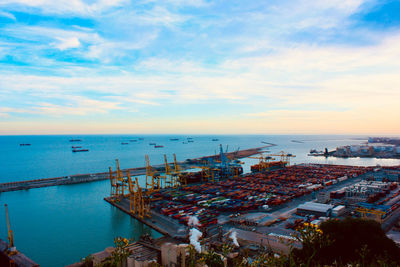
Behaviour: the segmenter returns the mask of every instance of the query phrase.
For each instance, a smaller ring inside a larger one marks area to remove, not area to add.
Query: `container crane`
[[[125,188],[126,188],[128,183],[127,179],[124,179],[123,174],[120,168],[119,161],[120,160],[116,159],[116,166],[117,172],[116,181],[116,185],[115,190],[116,188],[115,195],[118,200],[119,200],[124,196],[125,192]]]
[[[258,166],[256,165],[257,170],[255,171],[264,171],[264,170],[268,171],[270,166],[270,162],[271,160],[275,160],[275,158],[273,158],[270,156],[264,156],[262,153],[260,156],[256,157],[248,157],[254,159],[259,159],[259,163]]]
[[[12,233],[9,217],[7,204],[5,204],[5,208],[7,223],[8,233],[8,237],[9,245],[7,250],[7,254],[10,255],[15,255],[17,252],[15,245],[14,247],[13,231]]]
[[[284,153],[286,152],[283,151],[279,152],[279,154],[270,154],[270,156],[276,156],[281,158],[280,161],[281,161],[283,166],[290,166],[290,158],[295,157],[296,157],[295,155],[288,153]]]
[[[160,188],[160,176],[151,166],[149,160],[149,156],[147,155],[145,155],[146,167],[146,189],[151,192],[156,191],[158,191]]]
[[[137,213],[136,212],[137,206],[136,202],[137,194],[136,185],[135,181],[133,184],[130,174],[129,169],[127,172],[128,184],[129,196],[130,212],[133,214]]]
[[[113,174],[111,167],[109,167],[109,171],[111,187],[111,191],[110,196],[112,200],[115,200],[116,198],[116,178]]]
[[[164,181],[164,186],[165,188],[170,187],[170,188],[174,187],[174,183],[172,177],[170,164],[169,166],[166,154],[164,154],[164,158],[165,168],[164,176],[161,176]]]
[[[372,214],[376,216],[376,220],[380,223],[382,223],[382,216],[383,216],[387,213],[385,212],[380,210],[370,209],[363,207],[359,207],[354,210],[360,214],[362,218],[367,218],[369,214]]]
[[[130,175],[129,170],[127,173],[128,178],[129,190],[129,204],[130,212],[132,215],[136,215],[140,218],[142,219],[145,217],[151,217],[150,208],[151,204],[150,203],[151,199],[150,197],[151,193],[148,191],[143,191],[139,184],[138,179],[136,176],[134,181],[132,181],[132,177]]]

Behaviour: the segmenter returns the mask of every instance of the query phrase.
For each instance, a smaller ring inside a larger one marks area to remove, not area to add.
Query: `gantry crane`
[[[284,153],[286,152],[283,151],[279,152],[279,154],[270,154],[270,156],[277,156],[281,158],[280,161],[281,161],[283,166],[290,166],[290,158],[295,157],[296,157],[295,155],[288,153]]]
[[[151,199],[150,196],[151,194],[147,189],[144,193],[143,191],[139,184],[138,179],[139,178],[135,177],[135,181],[133,181],[128,170],[127,174],[128,178],[129,190],[129,195],[130,211],[133,215],[137,215],[139,218],[150,217],[150,203]]]
[[[268,171],[270,166],[270,162],[271,160],[275,160],[275,158],[273,158],[270,156],[264,156],[262,153],[260,156],[256,157],[253,156],[248,158],[257,159],[259,159],[258,170],[256,171],[264,171],[264,170]]]
[[[130,212],[133,214],[137,213],[136,212],[136,206],[137,208],[136,200],[136,196],[137,192],[136,187],[136,183],[132,181],[129,170],[128,169],[127,174],[128,184],[129,196]]]
[[[116,198],[119,200],[125,195],[125,190],[128,186],[127,179],[124,179],[123,174],[120,168],[118,159],[116,159],[116,167],[117,171],[115,193]]]
[[[180,168],[177,161],[175,152],[173,155],[174,161],[174,173],[173,171],[172,175],[175,176],[175,180],[178,182],[176,183],[183,187],[187,185],[187,181],[186,176],[185,174],[180,172]]]
[[[111,192],[110,194],[111,200],[116,200],[117,197],[116,192],[116,178],[113,174],[112,169],[113,168],[109,167],[109,171],[111,187]]]
[[[206,159],[208,160],[203,161],[203,163],[201,167],[202,169],[201,173],[202,175],[202,180],[205,181],[213,183],[215,182],[216,172],[215,161],[210,158]]]
[[[8,207],[6,203],[5,205],[5,209],[7,222],[8,234],[8,239],[9,243],[7,251],[8,256],[9,255],[13,255],[17,253],[16,247],[14,245],[13,233],[11,229],[10,220],[9,221]]]
[[[354,210],[357,212],[359,212],[362,218],[367,218],[369,214],[373,214],[376,215],[376,219],[380,224],[382,221],[382,216],[386,214],[386,212],[380,210],[370,209],[363,207],[359,207]]]
[[[156,191],[158,191],[160,188],[160,176],[151,166],[149,160],[149,156],[147,155],[145,155],[146,165],[146,190],[151,192]]]
[[[170,164],[169,166],[166,154],[164,154],[164,158],[165,168],[164,175],[162,176],[161,177],[163,184],[164,188],[172,188],[173,186],[173,182],[172,178]]]

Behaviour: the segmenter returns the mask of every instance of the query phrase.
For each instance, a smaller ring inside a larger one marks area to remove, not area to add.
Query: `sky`
[[[400,1],[350,0],[255,0],[251,1],[231,0],[97,0],[0,0],[0,135],[28,134],[168,134],[370,134],[400,135]]]

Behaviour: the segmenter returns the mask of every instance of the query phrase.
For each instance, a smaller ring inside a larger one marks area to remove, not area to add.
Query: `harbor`
[[[0,193],[3,192],[21,190],[27,190],[32,188],[36,188],[52,186],[65,185],[98,181],[102,180],[109,179],[109,172],[100,172],[102,173],[81,174],[65,176],[61,177],[30,180],[14,182],[4,183],[0,183]],[[244,150],[236,151],[228,153],[228,156],[237,159],[248,157],[260,153],[265,147],[252,148]],[[179,163],[182,169],[189,169],[193,167],[196,162],[209,158],[211,158],[214,156],[206,156],[200,158],[188,159],[184,162]],[[142,175],[146,174],[146,167],[141,167],[137,168],[133,168],[121,170],[125,173],[128,171],[134,175]],[[165,165],[157,165],[153,166],[158,170],[156,171],[165,172]]]
[[[278,204],[268,203],[269,209],[265,209],[255,201],[247,200],[245,195],[238,195],[238,199],[227,195],[221,196],[221,202],[213,196],[212,189],[226,188],[224,177],[219,180],[216,174],[212,183],[212,175],[199,183],[188,183],[184,191],[177,188],[161,190],[157,192],[164,198],[155,202],[162,206],[176,198],[174,202],[176,212],[169,215],[156,208],[150,209],[151,218],[131,214],[129,196],[120,202],[111,204],[103,199],[110,198],[110,174],[107,167],[112,167],[112,175],[116,177],[115,158],[119,158],[123,178],[127,178],[127,171],[132,169],[131,178],[137,177],[142,189],[146,186],[146,167],[126,168],[127,165],[133,165],[131,159],[123,154],[130,152],[125,148],[134,149],[133,145],[121,146],[119,141],[123,138],[115,137],[115,146],[120,152],[119,157],[115,157],[102,165],[103,180],[65,185],[48,186],[34,189],[5,192],[0,194],[0,199],[9,205],[17,249],[42,266],[66,265],[78,261],[83,257],[95,253],[113,245],[113,238],[119,236],[140,240],[140,235],[147,234],[156,239],[165,236],[185,242],[189,228],[185,221],[178,217],[180,209],[195,213],[202,209],[206,210],[199,217],[204,223],[209,222],[209,226],[200,231],[210,236],[214,236],[219,233],[219,224],[212,223],[215,217],[225,223],[221,230],[223,234],[236,228],[240,244],[259,245],[267,242],[280,246],[276,235],[287,236],[286,223],[298,220],[290,217],[279,225],[279,218],[296,210],[297,206],[305,202],[314,200],[320,192],[334,187],[328,186],[304,195],[292,198],[278,205],[286,196],[281,194],[279,199],[271,196],[270,201]],[[312,160],[314,164],[343,163],[348,165],[375,166],[378,161],[382,165],[386,160],[339,159],[339,161],[324,161],[306,155],[311,145],[305,141],[298,143],[289,140],[304,140],[304,138],[290,137],[277,139],[263,136],[242,139],[229,137],[219,137],[220,141],[232,148],[235,153],[238,147],[261,147],[256,144],[269,145],[261,142],[267,140],[277,146],[263,148],[264,156],[271,154],[279,155],[281,150],[290,152],[297,157],[290,157],[290,168]],[[192,168],[184,169],[185,158],[194,159],[208,158],[203,155],[221,155],[213,152],[221,147],[209,138],[194,137],[193,147],[174,141],[171,147],[167,146],[155,154],[150,146],[148,151],[152,169],[164,177],[165,164],[160,163],[164,159],[163,154],[167,154],[171,171],[176,170],[171,155],[176,152],[179,166],[182,172],[190,173],[196,170]],[[246,179],[262,181],[262,172],[256,173],[260,168],[260,153],[241,158],[244,173],[238,175],[240,184],[232,184],[244,191],[249,190],[244,187]],[[228,204],[228,197],[239,208],[243,200],[244,205],[258,204],[247,216],[243,210],[233,211],[224,210],[223,201]],[[90,153],[78,155],[81,159],[90,162],[98,145],[94,146],[90,141],[89,137],[81,138],[90,148]],[[55,227],[42,227],[40,223],[44,217],[49,219],[49,225],[62,225],[68,235],[64,235]],[[347,143],[349,139],[341,141],[320,141],[319,147],[325,147],[327,143],[332,147]],[[273,163],[281,161],[280,156],[271,156],[277,160],[270,160],[271,175],[280,168]],[[208,214],[209,209],[203,206],[208,204],[212,207],[219,207],[219,214]],[[198,199],[207,200],[201,205],[196,205],[190,197],[190,193]],[[145,153],[134,159],[137,165],[145,163]],[[167,143],[168,137],[161,140],[145,137],[158,143]],[[67,157],[73,156],[67,143],[65,148]],[[35,150],[39,145],[33,140],[27,140]],[[343,181],[340,185],[354,182],[361,177]],[[257,191],[250,191],[259,198],[267,196]],[[203,148],[209,141],[212,146],[208,151]],[[277,186],[273,183],[264,185],[272,189]],[[71,248],[67,251],[62,250],[66,243]],[[228,215],[242,213],[240,216],[230,218]],[[142,146],[146,150],[149,146],[147,140]],[[189,149],[194,157],[181,149]],[[96,157],[104,158],[99,152],[95,152]],[[202,193],[205,187],[209,188],[210,192]],[[32,223],[25,223],[28,215]],[[64,251],[61,259],[57,251]],[[2,235],[3,241],[7,235],[3,230]],[[397,162],[387,161],[392,166]],[[270,226],[265,226],[273,221],[277,221]],[[66,138],[59,138],[63,144]],[[223,154],[226,150],[226,145],[223,145]],[[130,191],[126,188],[125,195]],[[197,170],[203,169],[197,165]],[[252,175],[251,169],[256,170]],[[140,146],[139,141],[134,144]],[[261,162],[261,169],[265,164]],[[272,235],[267,234],[273,230]],[[30,240],[25,239],[28,235]]]
[[[293,247],[301,249],[301,244],[292,239],[298,228],[304,224],[309,224],[317,227],[326,220],[342,220],[347,217],[356,217],[377,221],[385,232],[390,231],[400,220],[400,166],[377,168],[371,167],[317,164],[302,164],[290,166],[289,154],[282,153],[279,161],[268,161],[271,156],[259,156],[260,162],[252,167],[253,172],[241,174],[228,170],[234,167],[221,151],[221,155],[216,160],[218,166],[203,165],[201,182],[187,184],[178,173],[164,173],[164,183],[146,183],[146,188],[141,188],[137,181],[132,183],[132,178],[128,171],[125,177],[118,169],[115,177],[110,173],[111,196],[104,198],[107,202],[152,228],[171,238],[178,244],[200,245],[205,251],[215,244],[226,242],[246,247],[256,246],[260,249],[266,246],[274,253],[288,254]],[[197,229],[203,238],[197,243],[192,242],[192,229]],[[146,179],[160,177],[148,165]],[[146,266],[150,263],[148,258],[134,262]],[[168,263],[164,260],[150,259],[163,264],[176,263],[176,258]],[[238,240],[226,238],[234,232]],[[179,252],[179,247],[173,247],[177,254],[187,252]],[[173,176],[180,177],[176,186]],[[136,255],[132,250],[132,258]],[[209,171],[215,172],[214,177]]]

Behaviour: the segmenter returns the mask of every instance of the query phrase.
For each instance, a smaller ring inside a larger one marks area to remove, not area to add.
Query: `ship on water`
[[[87,152],[90,150],[88,149],[74,149],[71,151],[75,153],[76,152]]]

